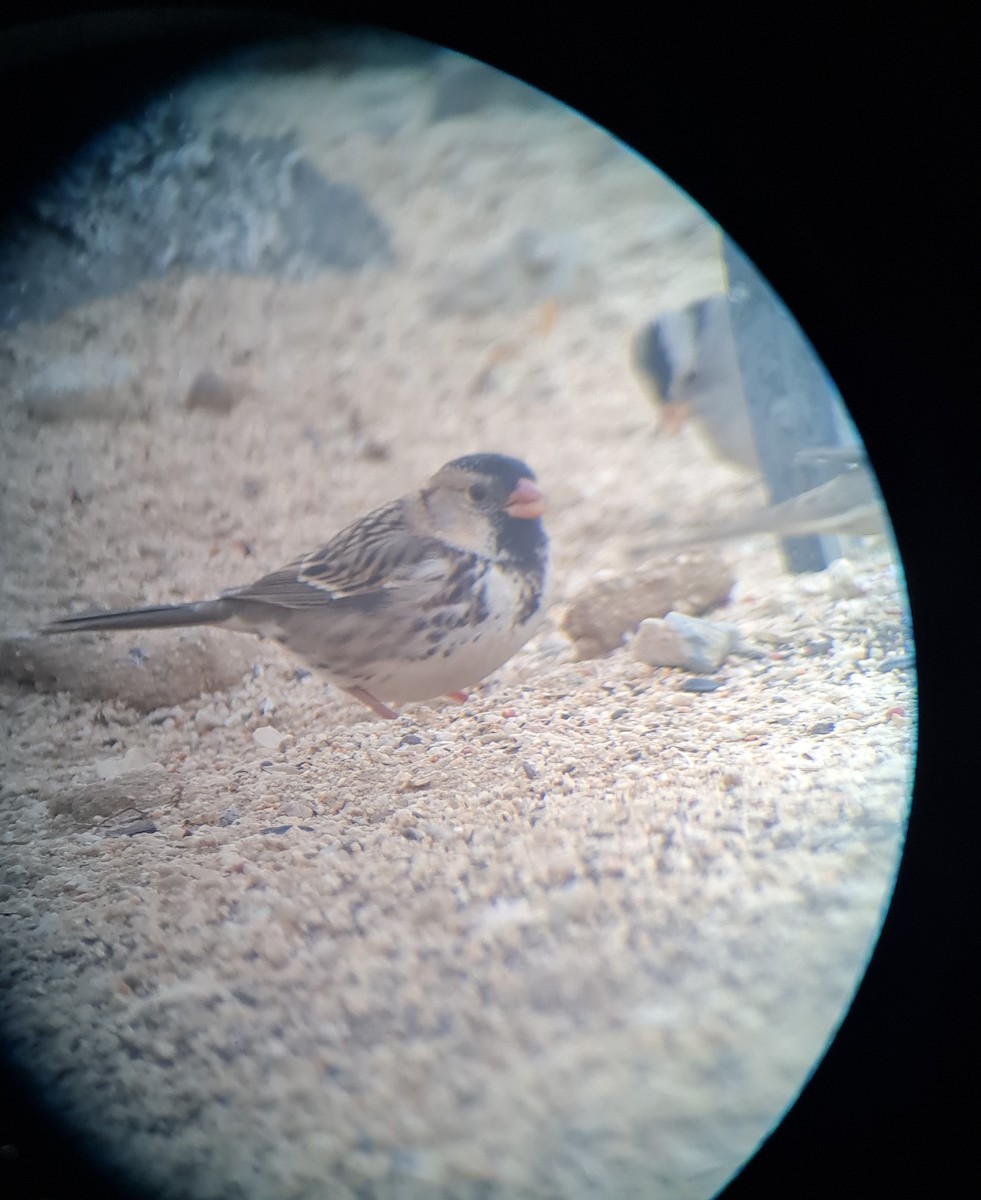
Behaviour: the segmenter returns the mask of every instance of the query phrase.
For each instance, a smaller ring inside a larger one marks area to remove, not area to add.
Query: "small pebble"
[[[254,730],[252,734],[252,738],[256,745],[269,749],[278,749],[281,745],[284,739],[284,735],[272,726],[261,726]]]
[[[810,729],[809,734],[818,736],[832,733],[835,729],[835,722],[832,720],[817,721]]]
[[[237,808],[230,806],[219,816],[218,824],[226,827],[237,823],[241,818],[241,814]]]
[[[151,834],[157,832],[157,827],[152,820],[144,819],[138,819],[113,829],[106,832],[105,837],[131,836],[142,834]]]
[[[915,655],[911,654],[906,654],[900,656],[890,657],[885,659],[879,664],[878,671],[883,673],[899,669],[912,669],[915,665]]]
[[[719,689],[722,685],[720,681],[698,676],[694,676],[682,680],[679,686],[680,691],[692,693],[708,693]]]
[[[747,644],[738,646],[733,649],[732,653],[737,656],[751,660],[761,660],[766,658],[767,654],[759,648]]]
[[[209,368],[205,368],[194,379],[188,391],[185,401],[186,408],[190,411],[201,410],[220,415],[228,415],[241,399],[241,390],[219,376]]]
[[[843,558],[838,558],[829,565],[826,571],[829,597],[834,600],[851,599],[863,595],[864,589],[855,576],[854,568],[848,560]]]
[[[386,443],[370,437],[365,439],[361,446],[360,454],[365,460],[378,462],[387,461],[391,455],[390,447]]]
[[[292,824],[284,824],[277,826],[264,828],[259,831],[263,834],[282,835],[292,828]]]
[[[200,709],[195,712],[193,719],[194,725],[200,730],[205,732],[223,727],[227,718],[218,714],[212,709]]]
[[[169,706],[156,709],[147,714],[145,719],[149,724],[159,725],[170,719],[177,721],[183,716],[183,710],[178,706]]]

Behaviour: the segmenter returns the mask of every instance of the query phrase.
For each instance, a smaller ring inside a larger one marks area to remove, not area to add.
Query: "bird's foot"
[[[398,713],[381,702],[364,689],[356,687],[345,690],[351,696],[369,708],[381,718],[390,720],[398,718]]]
[[[463,691],[455,691],[450,693],[446,693],[446,696],[451,699],[460,704],[462,704],[466,702],[468,698],[467,693]]]

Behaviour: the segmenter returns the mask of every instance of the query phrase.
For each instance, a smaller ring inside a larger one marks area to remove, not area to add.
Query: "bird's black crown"
[[[536,482],[536,475],[528,465],[518,459],[497,453],[477,453],[454,459],[447,465],[464,470],[480,472],[498,480],[511,492],[522,478]]]

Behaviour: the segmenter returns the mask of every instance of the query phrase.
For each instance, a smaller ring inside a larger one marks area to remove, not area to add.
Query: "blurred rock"
[[[682,693],[688,693],[701,694],[714,692],[719,689],[722,685],[720,681],[699,676],[689,676],[680,683],[679,688]]]
[[[256,728],[251,735],[255,744],[263,748],[277,750],[281,748],[285,739],[285,735],[274,727],[266,725]]]
[[[431,119],[435,121],[472,113],[494,106],[504,106],[532,109],[543,108],[556,103],[551,97],[507,74],[480,62],[450,51],[443,51],[436,60],[434,71],[433,100]]]
[[[135,120],[114,124],[85,146],[53,181],[33,195],[20,212],[0,225],[0,327],[11,327],[26,319],[47,321],[77,304],[132,288],[142,280],[159,278],[172,269],[203,273],[234,273],[299,280],[311,278],[330,268],[354,272],[369,263],[389,263],[393,257],[389,229],[353,185],[331,182],[297,150],[293,134],[244,138],[219,129],[206,132],[196,127],[171,96],[148,105]]]
[[[97,817],[111,816],[129,809],[139,812],[171,803],[176,800],[179,786],[176,778],[156,762],[142,769],[129,772],[115,779],[69,786],[53,795],[48,803],[52,814],[68,813],[81,822],[87,822]]]
[[[205,368],[194,377],[184,402],[189,411],[201,410],[220,415],[227,415],[242,399],[245,391],[243,387],[221,377],[209,368]]]
[[[429,304],[432,315],[439,317],[454,315],[479,316],[494,311],[515,312],[552,299],[574,304],[595,295],[597,284],[595,274],[584,260],[577,240],[572,234],[546,233],[529,227],[518,231],[504,247],[473,266],[451,269],[430,295]]]
[[[105,780],[118,778],[122,775],[151,765],[144,751],[137,747],[131,747],[123,756],[99,760],[94,763],[94,769],[99,778]]]
[[[586,588],[571,602],[562,619],[562,628],[573,642],[578,659],[596,658],[614,649],[647,618],[663,617],[669,612],[697,615],[716,607],[728,598],[735,579],[723,559],[715,550],[707,549],[679,555],[672,560],[649,563],[628,575],[596,582]]]
[[[732,627],[717,624],[671,610],[664,619],[646,618],[641,622],[631,643],[631,651],[634,659],[652,666],[678,667],[701,674],[711,674],[719,668],[733,648]]]
[[[156,631],[141,633],[34,635],[0,639],[0,676],[32,685],[40,691],[67,691],[82,699],[115,700],[142,713],[178,704],[205,693],[234,687],[251,668],[256,646],[253,640],[204,629],[181,632]]]
[[[828,594],[831,599],[836,600],[855,598],[864,594],[865,589],[857,577],[853,564],[844,558],[838,558],[831,562],[825,572],[828,584]]]
[[[21,402],[26,412],[37,421],[52,422],[82,418],[107,418],[116,420],[138,416],[143,410],[143,392],[139,375],[132,363],[126,360],[96,358],[91,356],[80,355],[52,360],[38,371],[22,393]]]

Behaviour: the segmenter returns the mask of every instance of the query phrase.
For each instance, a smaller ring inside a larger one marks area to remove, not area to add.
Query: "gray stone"
[[[206,692],[220,691],[238,684],[251,667],[256,643],[247,637],[203,629],[183,632],[161,631],[110,634],[30,635],[0,639],[0,676],[29,684],[44,692],[67,691],[82,699],[113,700],[145,714],[180,703]]]
[[[106,832],[105,837],[117,837],[124,836],[131,837],[143,834],[151,834],[157,832],[157,826],[150,819],[137,819]]]
[[[205,368],[194,377],[185,399],[185,406],[190,411],[202,410],[218,415],[228,415],[243,397],[244,389],[232,382],[221,377],[209,368]]]
[[[679,684],[679,691],[685,693],[690,693],[701,694],[713,692],[719,689],[722,685],[720,681],[700,676],[688,676]]]
[[[67,787],[52,797],[48,803],[53,814],[66,813],[84,823],[99,817],[112,816],[129,809],[140,811],[171,803],[176,797],[178,790],[177,780],[159,764],[153,764],[143,769],[127,773],[114,779]]]
[[[133,288],[139,281],[156,279],[173,269],[207,274],[232,273],[296,280],[310,279],[328,269],[354,272],[369,263],[390,263],[393,258],[389,229],[353,185],[330,181],[297,150],[293,134],[244,138],[222,130],[201,131],[182,111],[177,101],[170,97],[153,102],[133,121],[115,123],[81,150],[60,175],[30,198],[25,211],[0,226],[0,327],[11,327],[26,319],[49,320],[77,304]]]
[[[661,619],[646,619],[641,622],[631,645],[632,654],[635,659],[653,666],[679,667],[700,674],[710,674],[719,669],[733,647],[732,628],[673,611]]]

